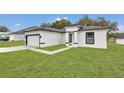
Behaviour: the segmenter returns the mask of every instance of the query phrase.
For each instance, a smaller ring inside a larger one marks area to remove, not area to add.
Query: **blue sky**
[[[19,30],[27,27],[39,25],[44,22],[48,22],[51,23],[57,19],[63,18],[67,18],[69,20],[73,23],[77,22],[80,18],[84,16],[84,14],[0,14],[0,25],[2,25],[6,26],[12,31],[17,31]],[[115,21],[118,22],[120,31],[124,31],[124,14],[88,14],[89,17],[96,19],[98,17],[104,17],[109,20],[111,21]]]

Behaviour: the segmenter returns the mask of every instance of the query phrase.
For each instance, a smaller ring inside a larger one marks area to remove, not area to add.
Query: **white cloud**
[[[60,18],[56,18],[56,21],[60,21],[62,19]]]
[[[120,31],[124,31],[124,25],[120,25],[118,26],[119,30]]]
[[[62,17],[64,18],[56,18],[56,21],[59,21],[63,19],[68,20],[68,18],[66,17]]]
[[[16,24],[13,26],[20,26],[22,24]]]
[[[63,17],[63,19],[68,20],[68,18],[67,17]]]

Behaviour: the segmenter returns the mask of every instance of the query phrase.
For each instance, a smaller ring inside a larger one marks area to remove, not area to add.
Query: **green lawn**
[[[67,46],[65,45],[56,45],[56,46],[44,47],[39,49],[43,49],[46,50],[51,51],[59,49],[64,48]]]
[[[0,41],[0,47],[6,47],[19,46],[23,46],[24,45],[24,41]]]
[[[26,51],[22,51],[14,52],[10,53],[0,54],[0,77],[69,77],[95,77],[99,78],[100,77],[123,77],[124,79],[124,46],[115,44],[113,43],[109,43],[108,48],[109,49],[103,49],[83,48],[73,48],[71,49],[58,54],[52,55],[51,56],[27,50]]]

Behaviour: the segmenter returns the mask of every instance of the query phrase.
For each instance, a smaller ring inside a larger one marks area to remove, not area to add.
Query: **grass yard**
[[[69,50],[65,51],[61,53],[57,54],[51,56],[27,50],[26,51],[22,51],[14,52],[10,53],[0,54],[0,77],[23,77],[62,77],[67,78],[72,77],[70,78],[79,77],[90,77],[103,78],[107,77],[111,78],[118,77],[123,77],[124,79],[124,46],[115,44],[113,43],[109,43],[108,48],[109,49],[103,49],[83,48],[73,48]]]
[[[51,51],[59,49],[64,48],[67,46],[65,45],[56,45],[56,46],[44,47],[39,49],[43,49],[46,50]]]
[[[24,45],[24,41],[0,41],[0,47],[6,47],[19,46],[23,46]]]

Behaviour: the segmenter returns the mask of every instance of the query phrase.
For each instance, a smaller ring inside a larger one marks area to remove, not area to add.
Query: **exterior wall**
[[[40,47],[54,46],[55,45],[65,44],[65,38],[64,40],[65,34],[64,33],[54,32],[50,31],[52,32],[48,31],[39,30],[39,31],[25,32],[25,35],[36,34],[40,34],[41,38],[40,39],[40,44],[41,42]]]
[[[62,33],[62,44],[66,44],[66,33]]]
[[[78,34],[78,46],[86,47],[99,48],[107,48],[107,31],[105,30],[101,30],[95,31],[97,30],[94,30],[90,31],[79,31]],[[94,32],[94,44],[86,44],[86,32]]]
[[[24,40],[24,34],[10,34],[9,37],[10,42],[11,41]]]
[[[100,48],[107,48],[107,30],[93,30],[89,31],[81,31],[77,32],[77,44],[78,42],[77,46],[84,47]],[[49,32],[51,31],[37,30],[39,31],[25,32],[25,35],[38,34],[40,34],[41,38],[40,39],[40,44],[41,42],[40,47],[54,46],[55,45],[66,44],[66,33],[52,32],[53,31]],[[94,32],[94,44],[86,44],[86,32]],[[74,35],[73,36],[74,38]]]
[[[124,44],[124,38],[116,38],[116,43],[119,44]]]
[[[10,35],[9,36],[9,41],[13,41],[15,38],[16,37],[12,34]]]
[[[40,41],[46,44],[41,44],[41,47],[51,46],[55,45],[59,45],[64,43],[63,40],[63,33],[55,32],[46,31],[42,31],[41,40]]]
[[[65,27],[65,28],[67,32],[71,32],[78,31],[79,28],[76,26],[72,26],[68,27]]]

